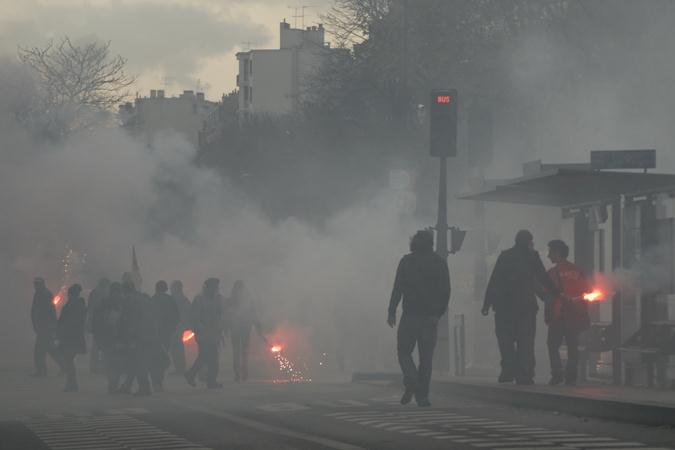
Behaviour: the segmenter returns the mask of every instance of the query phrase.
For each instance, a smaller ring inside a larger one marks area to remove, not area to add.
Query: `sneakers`
[[[410,389],[406,389],[403,394],[400,400],[401,405],[406,405],[410,403],[414,394],[414,390]]]
[[[561,376],[556,375],[552,376],[548,384],[551,386],[555,386],[560,384],[564,381],[562,376]]]

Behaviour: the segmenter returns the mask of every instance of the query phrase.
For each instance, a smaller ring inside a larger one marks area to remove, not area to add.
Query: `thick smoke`
[[[17,122],[16,109],[29,99],[32,87],[15,64],[4,63],[0,80],[0,105],[2,130],[0,176],[0,207],[4,213],[1,228],[0,274],[5,300],[0,307],[3,335],[17,337],[3,340],[2,351],[26,362],[30,359],[31,332],[29,314],[33,275],[45,276],[52,291],[58,290],[63,274],[62,260],[70,248],[87,257],[85,267],[76,280],[83,282],[86,290],[91,289],[101,275],[117,280],[131,266],[131,246],[136,246],[145,291],[152,292],[155,280],[183,279],[186,293],[194,297],[207,277],[220,277],[223,294],[228,295],[233,282],[241,278],[259,301],[264,328],[271,332],[279,325],[301,329],[315,351],[332,353],[342,344],[360,348],[363,359],[346,361],[347,368],[381,368],[393,365],[393,335],[385,323],[386,304],[398,257],[407,250],[408,237],[419,225],[396,202],[397,193],[386,188],[369,194],[350,207],[327,219],[320,228],[292,218],[273,224],[247,197],[210,170],[194,166],[195,149],[177,134],[157,135],[152,149],[116,128],[97,128],[53,144],[28,135]]]

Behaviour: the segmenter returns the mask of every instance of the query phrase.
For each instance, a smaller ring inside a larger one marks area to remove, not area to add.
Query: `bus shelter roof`
[[[514,179],[499,182],[491,188],[458,197],[466,200],[537,205],[543,206],[562,207],[587,204],[615,202],[621,195],[632,196],[670,192],[675,192],[675,174],[661,174],[609,171],[596,171],[586,168],[554,168],[545,169],[535,174]]]

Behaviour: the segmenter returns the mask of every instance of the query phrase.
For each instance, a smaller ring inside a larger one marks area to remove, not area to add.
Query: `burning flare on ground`
[[[270,350],[278,364],[279,370],[282,374],[286,375],[287,380],[282,381],[298,382],[311,382],[312,380],[304,375],[303,371],[297,368],[294,363],[282,354],[282,345],[271,345]],[[280,380],[275,380],[275,382],[283,382]]]
[[[182,338],[182,342],[185,343],[189,342],[190,340],[194,339],[195,334],[193,331],[189,330],[185,330],[183,333]]]

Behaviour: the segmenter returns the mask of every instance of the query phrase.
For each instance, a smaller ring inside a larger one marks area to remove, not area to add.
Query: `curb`
[[[581,416],[590,416],[610,420],[655,426],[670,425],[675,425],[675,406],[656,405],[647,403],[625,402],[617,400],[590,398],[591,397],[563,395],[551,392],[540,392],[527,389],[507,388],[498,386],[480,385],[447,381],[432,381],[432,388],[438,392],[449,393],[489,401],[537,409],[558,411]]]

